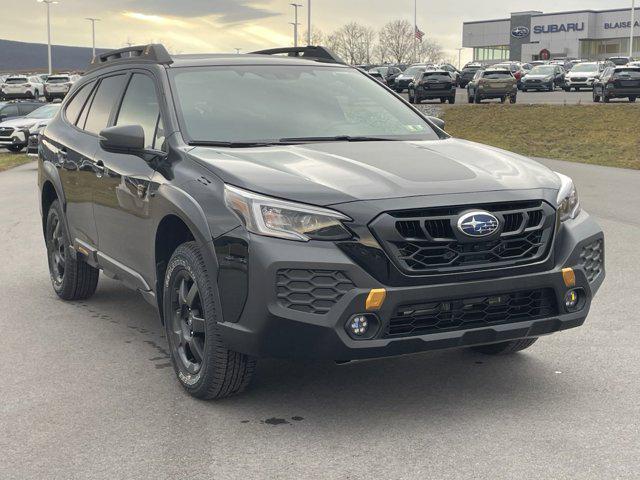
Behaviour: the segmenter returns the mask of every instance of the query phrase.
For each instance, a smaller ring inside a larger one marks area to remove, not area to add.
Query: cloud
[[[281,14],[264,8],[252,6],[252,2],[245,0],[122,0],[116,0],[111,6],[122,6],[125,10],[139,12],[145,14],[160,16],[165,15],[177,17],[193,17],[216,16],[219,23],[233,23],[265,18]]]

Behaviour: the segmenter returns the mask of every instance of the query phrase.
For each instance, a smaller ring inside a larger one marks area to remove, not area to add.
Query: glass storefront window
[[[629,37],[625,38],[619,38],[595,40],[580,40],[580,57],[595,60],[602,60],[610,56],[623,55],[629,55]],[[640,57],[640,37],[635,37],[633,47],[634,57]]]
[[[501,45],[503,46],[483,47],[478,47],[474,48],[473,55],[474,61],[490,61],[509,60],[509,45]]]

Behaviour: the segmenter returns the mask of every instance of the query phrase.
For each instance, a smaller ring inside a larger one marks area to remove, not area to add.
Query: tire
[[[24,146],[18,145],[11,145],[6,147],[9,151],[13,153],[17,153],[21,152],[24,148]]]
[[[517,100],[517,95],[514,95],[510,97],[510,103],[512,104],[516,104]]]
[[[408,97],[409,103],[413,104],[417,103],[416,100],[415,95],[412,95],[411,90],[409,90],[408,93]]]
[[[603,94],[602,99],[604,103],[609,103],[610,101],[610,97],[607,96]]]
[[[580,92],[581,88],[580,90],[580,87],[576,87],[573,89],[577,92]]]
[[[468,103],[470,104],[474,103],[474,97],[472,95],[468,94],[467,99],[468,97]]]
[[[39,92],[36,88],[36,90],[34,90],[34,92],[33,96],[34,100],[38,100],[40,96]]]
[[[455,104],[456,99],[455,95],[450,97],[449,98],[449,104]]]
[[[439,101],[440,99],[440,103],[445,103],[447,100],[447,98],[440,98]]]
[[[165,328],[173,366],[179,381],[187,392],[196,398],[205,399],[220,399],[240,393],[248,386],[255,370],[256,359],[228,349],[222,341],[217,323],[218,319],[213,272],[209,272],[199,247],[195,242],[188,242],[181,245],[175,250],[168,264],[163,286],[163,308]]]
[[[45,98],[46,102],[51,103],[53,100],[53,98],[49,96],[45,96]]]
[[[593,102],[595,103],[599,103],[601,98],[599,94],[598,96],[594,88],[593,93]]]
[[[99,270],[86,263],[81,257],[73,258],[70,251],[70,242],[64,224],[64,214],[59,201],[55,200],[50,206],[47,216],[45,231],[45,238],[50,276],[54,290],[59,297],[64,300],[81,300],[90,298],[96,291],[99,277]]]
[[[500,103],[505,103],[506,101],[506,97],[502,96],[504,97],[500,97]]]
[[[636,99],[636,97],[634,96],[630,96],[629,98],[629,102],[631,103],[635,103]]]
[[[506,355],[515,353],[528,348],[534,344],[539,339],[536,337],[534,338],[527,338],[505,342],[471,347],[472,350],[481,353],[488,355]]]
[[[569,87],[565,87],[562,89],[566,92],[570,92],[571,90],[571,88]],[[576,90],[577,92],[577,89]]]
[[[481,102],[481,98],[480,96],[476,94],[474,97],[474,101],[476,104],[480,104]]]
[[[555,82],[552,82],[549,87],[548,91],[550,92],[554,92],[555,90]]]

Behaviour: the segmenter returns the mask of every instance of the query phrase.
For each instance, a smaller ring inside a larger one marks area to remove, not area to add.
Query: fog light
[[[574,312],[580,310],[584,305],[585,301],[585,297],[584,290],[580,289],[573,289],[568,291],[565,295],[564,299],[565,309],[569,312]]]
[[[346,324],[345,329],[352,339],[372,339],[376,334],[379,327],[379,322],[377,316],[373,314],[356,314],[351,317]]]

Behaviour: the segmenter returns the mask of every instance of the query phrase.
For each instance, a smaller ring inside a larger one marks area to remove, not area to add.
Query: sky
[[[174,53],[233,52],[237,47],[244,51],[292,44],[293,0],[58,0],[59,4],[51,6],[52,24],[52,42],[56,44],[82,46],[91,46],[90,24],[84,17],[98,17],[102,20],[96,24],[97,47],[118,48],[128,43],[139,44],[154,42],[162,42]],[[629,8],[632,0],[496,0],[470,1],[417,0],[417,21],[419,28],[442,45],[449,58],[455,58],[461,43],[462,21],[507,18],[512,11],[537,10],[552,12],[585,9]],[[413,22],[414,0],[312,0],[312,18],[314,27],[327,33],[353,20],[378,29],[390,20],[404,18]],[[6,16],[0,24],[0,38],[23,41],[46,42],[46,7],[35,0],[0,0],[0,6]],[[300,34],[306,30],[307,0],[295,0],[304,6],[299,9]],[[464,51],[462,60],[470,59],[471,51]],[[7,16],[8,12],[20,12],[15,16]]]

